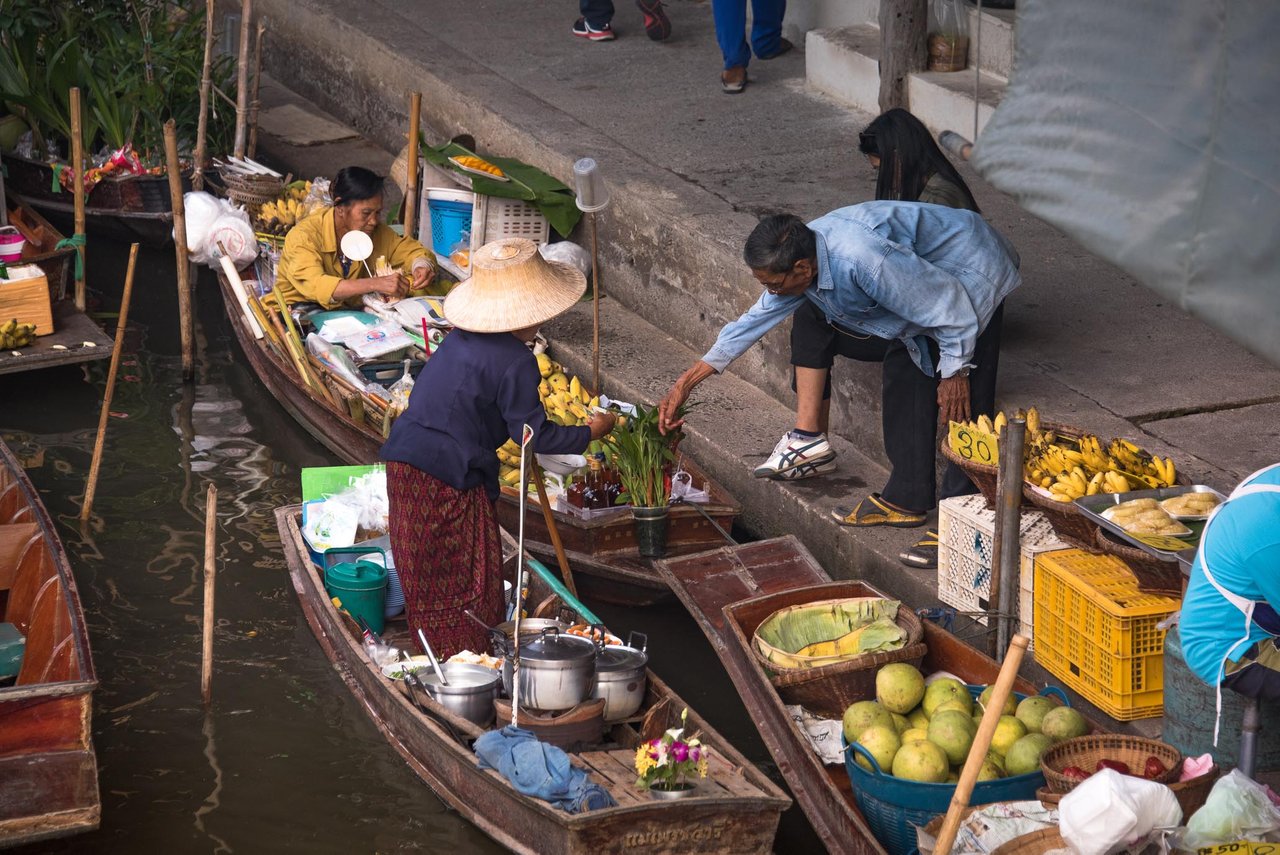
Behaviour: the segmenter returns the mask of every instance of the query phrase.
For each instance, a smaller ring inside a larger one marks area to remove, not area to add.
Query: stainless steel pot
[[[494,720],[494,703],[500,691],[501,676],[496,670],[477,665],[457,662],[453,663],[446,662],[440,665],[448,685],[442,685],[434,672],[428,670],[418,673],[418,679],[432,698],[450,711],[484,728]]]
[[[596,662],[596,673],[591,692],[591,698],[603,698],[605,702],[604,717],[606,722],[623,720],[635,714],[643,704],[647,687],[647,637],[642,633],[632,632],[628,637],[626,645],[607,645],[600,648]]]
[[[578,636],[562,634],[555,627],[548,627],[536,638],[520,644],[519,687],[519,702],[521,707],[547,711],[561,711],[571,709],[589,697],[594,679],[597,650],[594,643]]]
[[[570,625],[558,619],[548,618],[522,618],[520,622],[520,633],[522,642],[536,639],[545,629],[553,628],[562,633],[566,631]],[[510,620],[499,625],[495,628],[504,635],[509,641],[513,639],[515,634],[515,620]]]

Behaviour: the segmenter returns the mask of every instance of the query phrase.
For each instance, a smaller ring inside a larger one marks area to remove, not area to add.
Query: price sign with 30
[[[980,431],[971,426],[952,421],[949,427],[949,445],[954,452],[964,459],[988,465],[996,465],[998,460],[998,440],[996,435]]]

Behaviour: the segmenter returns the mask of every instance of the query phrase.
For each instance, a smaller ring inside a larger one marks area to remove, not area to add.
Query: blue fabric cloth
[[[582,426],[564,427],[548,421],[538,395],[540,376],[534,354],[510,333],[481,334],[454,329],[427,362],[416,381],[407,410],[397,418],[381,453],[382,460],[404,462],[461,491],[482,485],[493,499],[499,494],[497,449],[509,438],[519,443],[524,423],[534,430],[533,450],[543,454],[581,453],[590,442],[590,429]]]
[[[1207,559],[1210,571],[1221,586],[1233,594],[1274,607],[1280,606],[1280,493],[1259,493],[1236,498],[1223,507],[1209,527],[1193,564],[1179,622],[1184,658],[1193,672],[1208,685],[1217,685],[1220,666],[1230,650],[1244,635],[1243,615],[1216,590],[1204,574],[1203,563]],[[1231,653],[1230,661],[1238,661],[1257,642],[1274,636],[1257,623],[1268,618],[1255,613],[1255,620],[1251,623],[1248,642],[1240,645]],[[1274,467],[1243,483],[1280,485],[1280,467]]]
[[[777,51],[780,43],[782,24],[786,8],[786,0],[752,0],[752,21],[751,42],[749,47],[745,37],[747,0],[712,0],[712,9],[717,40],[724,60],[724,68],[745,67],[749,64],[753,49],[756,56],[767,56]]]
[[[547,743],[540,742],[531,731],[510,726],[498,730],[488,731],[475,740],[474,747],[481,768],[493,768],[510,781],[516,790],[522,794],[544,800],[569,813],[577,813],[611,807],[617,804],[607,790],[591,781],[583,770],[571,765],[568,755],[562,750]]]
[[[903,342],[913,361],[926,375],[948,377],[972,363],[978,337],[1006,296],[1021,284],[1017,254],[1008,241],[974,212],[918,202],[875,201],[838,209],[808,224],[817,234],[817,279],[802,295],[787,296],[764,293],[746,313],[726,326],[702,360],[719,372],[809,299],[829,321],[847,330]],[[938,343],[939,363],[934,366],[926,344],[930,338]]]

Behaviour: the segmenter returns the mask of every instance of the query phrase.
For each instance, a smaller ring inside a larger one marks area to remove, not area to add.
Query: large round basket
[[[945,459],[954,464],[965,473],[986,500],[988,509],[994,508],[996,500],[998,472],[998,464],[986,464],[970,459],[966,459],[950,447],[949,437],[944,436],[940,448],[940,452]]]
[[[1181,599],[1186,581],[1179,561],[1163,561],[1143,550],[1121,542],[1107,531],[1098,528],[1095,535],[1095,545],[1102,553],[1112,555],[1126,562],[1137,579],[1139,589],[1145,593],[1167,595],[1176,599]]]
[[[923,639],[923,626],[914,611],[900,604],[894,622],[906,632],[905,645],[897,650],[866,654],[811,668],[781,669],[751,644],[751,652],[767,673],[772,684],[786,703],[800,705],[819,716],[840,719],[848,706],[856,701],[874,698],[876,671],[885,664],[904,661],[919,668],[927,651]]]
[[[1067,845],[1057,827],[1045,828],[1023,835],[1005,843],[993,850],[992,855],[1042,855],[1049,852],[1066,849]]]
[[[1186,781],[1177,781],[1167,784],[1182,808],[1184,820],[1192,815],[1204,805],[1213,786],[1221,774],[1221,767],[1215,765],[1208,773]],[[1036,797],[1047,807],[1056,808],[1066,794],[1053,791],[1046,785],[1036,792]]]
[[[223,170],[220,175],[225,187],[228,199],[245,207],[251,218],[256,216],[262,205],[279,197],[284,189],[283,177],[267,175],[245,175]]]
[[[1093,734],[1063,741],[1045,751],[1041,758],[1041,769],[1048,787],[1053,792],[1065,794],[1070,792],[1079,782],[1062,775],[1062,769],[1074,766],[1092,774],[1101,759],[1126,763],[1134,774],[1141,775],[1148,758],[1154,756],[1166,767],[1166,774],[1154,780],[1167,784],[1176,781],[1183,757],[1176,748],[1160,741],[1126,734]]]

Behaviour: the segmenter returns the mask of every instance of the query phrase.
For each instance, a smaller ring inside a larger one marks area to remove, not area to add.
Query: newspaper
[[[1022,836],[1057,825],[1057,810],[1046,808],[1039,800],[1013,802],[1000,802],[984,806],[974,811],[962,821],[951,851],[953,855],[987,855],[1003,844]],[[917,844],[921,855],[932,855],[937,839],[923,828],[917,828]]]

